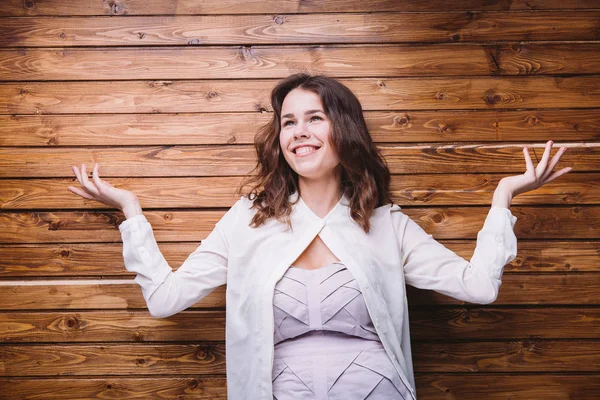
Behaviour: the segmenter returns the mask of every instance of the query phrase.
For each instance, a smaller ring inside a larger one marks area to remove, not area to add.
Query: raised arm
[[[153,233],[152,227],[143,214],[136,215],[124,221],[119,227],[123,243],[123,256],[126,269],[137,274],[134,280],[140,285],[150,313],[153,317],[162,318],[167,317],[188,308],[209,294],[217,287],[226,283],[230,231],[235,224],[241,200],[239,200],[216,225],[214,229],[176,271],[172,270],[159,249]]]
[[[99,165],[95,164],[93,172],[93,180],[88,180],[84,163],[80,172],[77,167],[73,167],[73,171],[81,185],[81,189],[69,185],[69,190],[87,199],[94,200],[122,210],[127,219],[119,225],[123,243],[123,255],[126,269],[137,274],[134,280],[139,284],[151,315],[160,318],[167,317],[185,309],[199,301],[219,286],[226,283],[230,234],[235,226],[239,210],[243,202],[242,198],[227,212],[200,246],[194,251],[176,271],[172,270],[159,249],[150,224],[144,215],[135,193],[115,187],[107,181],[101,180],[98,173]]]
[[[523,150],[527,169],[524,174],[502,178],[494,194],[492,204],[482,228],[478,233],[476,247],[470,261],[465,260],[435,240],[418,225],[404,214],[400,213],[395,218],[402,254],[406,283],[419,288],[430,289],[464,301],[485,304],[496,301],[504,266],[514,259],[517,253],[517,240],[513,231],[517,218],[513,216],[509,209],[513,196],[535,189],[571,171],[571,167],[567,167],[555,172],[553,170],[567,147],[563,147],[549,160],[553,142],[548,140],[540,163],[534,168],[526,145]]]
[[[433,290],[460,300],[475,303],[485,304],[493,302],[497,298],[504,266],[515,258],[517,253],[517,240],[513,230],[517,218],[513,216],[508,208],[492,207],[489,211],[482,229],[478,232],[476,248],[469,262],[437,241],[406,215],[402,214],[399,224],[399,237],[401,241],[401,251],[406,283],[419,288]]]

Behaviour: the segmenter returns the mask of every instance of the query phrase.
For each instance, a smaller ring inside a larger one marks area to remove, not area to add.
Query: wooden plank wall
[[[137,192],[167,261],[176,269],[236,199],[234,189],[253,164],[253,132],[270,117],[269,91],[278,79],[302,70],[339,77],[362,101],[369,126],[391,167],[394,199],[421,226],[462,257],[469,258],[500,178],[525,171],[522,145],[531,145],[533,160],[540,159],[547,139],[569,148],[556,169],[571,165],[574,171],[541,189],[516,197],[511,208],[518,220],[515,229],[519,241],[517,257],[506,269],[498,301],[486,306],[461,303],[429,292],[411,290],[409,298],[415,369],[419,399],[598,399],[600,395],[600,3],[595,0],[383,0],[322,2],[288,1],[81,0],[77,1],[6,0],[0,3],[0,391],[7,399],[119,398],[124,399],[225,399],[224,292],[222,287],[190,309],[166,319],[153,319],[148,313],[140,290],[124,267],[118,226],[124,214],[72,194],[66,187],[75,183],[70,165],[101,163],[100,174],[115,185]]]

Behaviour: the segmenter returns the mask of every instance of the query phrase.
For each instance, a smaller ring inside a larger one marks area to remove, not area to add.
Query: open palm
[[[550,152],[553,145],[551,140],[546,143],[545,150],[541,160],[535,168],[529,154],[529,150],[526,145],[523,150],[527,168],[526,172],[520,175],[505,177],[501,180],[502,184],[506,186],[513,196],[536,189],[549,182],[571,171],[572,167],[565,167],[558,171],[554,172],[554,168],[564,153],[568,149],[565,147],[561,147],[549,163]]]
[[[137,198],[133,192],[117,188],[108,182],[101,180],[98,173],[99,166],[96,162],[93,169],[93,181],[90,181],[87,176],[85,164],[82,164],[81,171],[75,166],[71,167],[81,185],[84,190],[71,186],[68,187],[69,190],[87,199],[95,200],[116,208],[121,209],[127,204],[134,202]]]

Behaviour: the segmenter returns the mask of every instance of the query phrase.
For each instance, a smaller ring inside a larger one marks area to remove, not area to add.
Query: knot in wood
[[[25,2],[24,0],[24,7],[31,10],[36,6],[36,3],[34,1],[30,0],[26,0]]]
[[[110,10],[112,14],[117,15],[123,15],[124,13],[125,8],[122,4],[117,1],[111,0],[109,3]]]
[[[460,33],[456,33],[450,36],[450,41],[453,42],[459,42],[461,39],[461,35]]]
[[[188,41],[188,44],[193,45],[198,45],[200,42],[200,40],[196,38],[194,39],[192,39]]]
[[[189,382],[188,383],[187,385],[189,389],[194,390],[199,386],[199,382],[195,379],[194,379]]]
[[[59,252],[60,257],[65,257],[63,258],[69,257],[70,253],[70,250],[68,249],[61,249],[60,254]]]
[[[212,99],[218,97],[218,93],[214,91],[209,91],[206,95],[205,97],[208,99]]]
[[[140,332],[135,332],[133,335],[134,340],[137,341],[143,341],[143,334]]]
[[[141,32],[139,32],[138,35],[139,39],[143,39],[145,37],[145,33]]]
[[[403,115],[395,116],[393,120],[393,125],[396,126],[408,126],[410,123],[411,119],[409,115],[407,114],[401,114]]]
[[[227,141],[228,144],[232,144],[236,142],[237,140],[236,136],[232,134],[232,136],[231,134]]]
[[[60,40],[61,39],[65,39],[66,38],[66,34],[63,32],[62,31],[59,35]]]
[[[527,123],[532,126],[536,126],[537,125],[539,121],[537,117],[534,115],[532,116],[528,116],[526,119]]]
[[[145,363],[145,359],[141,358],[140,358],[136,360],[136,364],[139,365],[144,365]]]
[[[173,214],[171,213],[167,213],[164,215],[164,219],[168,221],[173,219]]]
[[[249,46],[242,46],[240,50],[241,58],[245,61],[250,60],[254,58],[254,56],[252,53],[252,48]]]
[[[436,94],[436,98],[442,100],[446,99],[446,97],[445,93],[439,92]]]
[[[78,329],[80,325],[78,318],[71,316],[72,317],[67,317],[65,321],[65,324],[68,329],[73,330]]]
[[[278,25],[282,25],[285,21],[285,17],[281,15],[278,15],[273,18],[274,22]]]
[[[443,220],[443,216],[441,214],[437,213],[435,214],[433,214],[431,218],[432,218],[433,222],[437,223],[441,223]]]
[[[503,97],[499,94],[492,92],[494,91],[490,91],[486,93],[484,97],[484,101],[489,105],[496,105],[496,104],[501,102]]]

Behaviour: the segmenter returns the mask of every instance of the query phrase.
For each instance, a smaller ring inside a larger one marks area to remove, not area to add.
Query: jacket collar
[[[324,221],[334,217],[333,216],[341,212],[345,214],[350,205],[349,197],[344,193],[340,199],[336,204],[325,217],[321,218],[314,213],[303,200],[296,189],[288,198],[291,203],[292,203],[295,210],[304,214],[307,214],[316,219],[320,221],[322,220]]]

